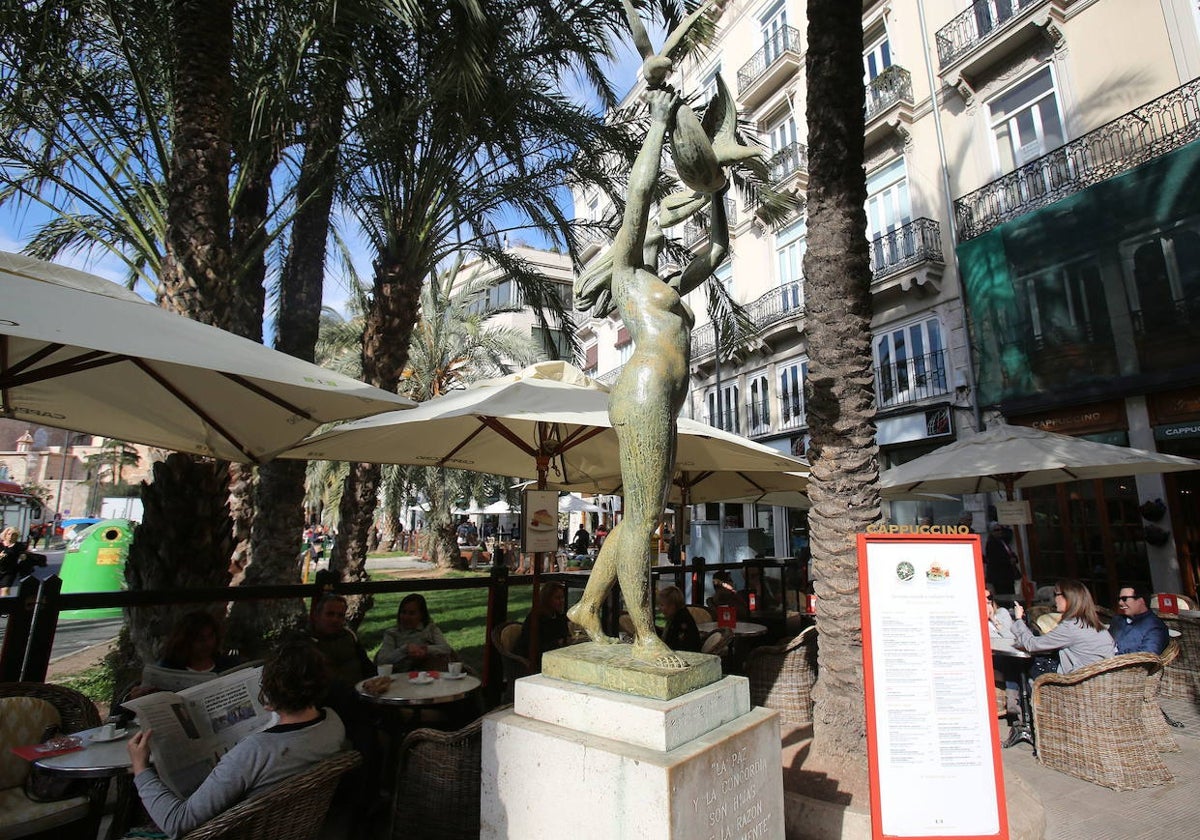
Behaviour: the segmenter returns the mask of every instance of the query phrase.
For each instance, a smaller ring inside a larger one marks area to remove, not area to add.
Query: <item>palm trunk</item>
[[[862,41],[861,7],[841,0],[809,0],[806,75],[808,82],[807,121],[809,127],[808,246],[804,261],[810,369],[806,387],[812,463],[809,521],[821,637],[819,648],[820,675],[814,690],[814,751],[861,762],[866,751],[856,534],[879,519],[878,451],[875,439],[873,379],[870,346],[870,276],[864,204]]]
[[[220,327],[237,327],[239,319],[230,274],[229,197],[228,188],[231,165],[231,104],[232,0],[173,0],[171,5],[174,55],[172,103],[174,131],[171,165],[167,177],[167,225],[165,255],[160,279],[163,306],[200,321]],[[155,481],[143,487],[144,516],[125,571],[130,589],[169,589],[183,586],[226,585],[232,549],[232,535],[227,507],[228,465],[175,453],[155,468]],[[133,641],[143,659],[157,655],[156,644],[169,629],[175,609],[132,610],[129,621]]]
[[[410,340],[418,318],[422,276],[415,272],[403,270],[401,261],[386,261],[381,258],[377,263],[371,307],[366,316],[362,352],[363,379],[368,383],[389,391],[396,391],[408,360]],[[331,568],[336,569],[346,581],[366,580],[365,568],[368,533],[374,522],[377,505],[380,470],[377,465],[355,464],[348,475],[339,508],[338,538],[331,559]],[[352,618],[360,618],[365,608],[360,605],[351,605]]]

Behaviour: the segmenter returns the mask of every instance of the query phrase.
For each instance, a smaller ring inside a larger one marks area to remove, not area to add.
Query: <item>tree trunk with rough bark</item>
[[[192,588],[229,586],[228,564],[233,543],[225,501],[228,476],[227,463],[173,453],[164,460],[154,464],[151,484],[143,483],[144,520],[137,528],[125,567],[125,577],[129,590],[151,590],[168,591]],[[196,603],[160,607],[139,607],[126,610],[131,641],[143,662],[157,661],[161,641],[170,631],[179,615],[200,608]],[[145,493],[152,486],[156,492]]]
[[[160,280],[162,306],[199,321],[224,328],[245,328],[245,314],[230,279],[231,258],[229,200],[232,125],[231,106],[232,0],[172,0],[171,8],[174,42],[172,92],[173,147],[167,182],[167,220],[165,252]],[[233,544],[228,508],[228,464],[174,453],[155,467],[153,484],[143,486],[144,517],[131,551],[125,575],[131,589],[172,588],[228,584]],[[154,661],[158,642],[169,629],[180,608],[134,611],[129,620],[132,640],[143,660]]]
[[[814,752],[863,762],[865,754],[865,719],[856,535],[880,517],[879,471],[874,422],[874,381],[870,346],[871,282],[865,220],[865,177],[863,168],[864,100],[861,59],[863,38],[860,6],[840,0],[809,0],[806,68],[809,177],[807,192],[807,250],[804,260],[809,361],[806,402],[811,440],[810,529],[820,637],[819,653],[820,675],[814,690]]]
[[[415,271],[406,271],[402,258],[386,262],[382,258],[377,261],[370,308],[365,317],[362,353],[363,378],[368,383],[385,390],[396,391],[409,356],[409,346],[419,313],[420,290],[425,277]],[[365,567],[368,531],[373,526],[377,506],[380,471],[378,465],[354,464],[349,472],[339,507],[338,536],[330,563],[346,582],[367,579]],[[359,618],[365,610],[352,605],[348,612]]]

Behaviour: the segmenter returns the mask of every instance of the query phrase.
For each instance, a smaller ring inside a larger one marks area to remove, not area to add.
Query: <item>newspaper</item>
[[[162,691],[124,702],[124,707],[135,713],[140,728],[153,730],[150,755],[161,779],[179,796],[187,797],[200,785],[223,755],[244,737],[274,724],[277,716],[263,706],[259,698],[262,675],[261,666],[234,671],[175,692]]]

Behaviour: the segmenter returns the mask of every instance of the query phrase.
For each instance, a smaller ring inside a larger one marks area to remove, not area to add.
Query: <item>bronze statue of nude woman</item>
[[[650,606],[649,548],[651,536],[666,504],[675,462],[677,418],[687,395],[693,315],[681,298],[703,283],[728,253],[728,232],[724,203],[725,181],[722,165],[747,156],[747,147],[729,143],[719,156],[688,106],[664,82],[672,64],[666,54],[648,55],[648,41],[629,6],[636,41],[645,58],[644,71],[651,86],[644,96],[650,110],[650,126],[630,173],[622,224],[607,255],[579,279],[576,295],[578,308],[591,308],[600,316],[615,307],[636,347],[612,389],[609,416],[618,437],[622,480],[625,491],[622,520],[606,538],[581,600],[567,613],[570,620],[581,626],[595,643],[616,643],[601,630],[599,609],[614,582],[619,581],[634,629],[633,657],[666,668],[688,667],[656,634]],[[710,244],[681,273],[666,281],[658,276],[658,258],[663,239],[662,228],[678,223],[707,204],[711,205]],[[704,187],[664,199],[658,215],[651,215],[662,151],[672,131],[678,134],[670,138],[677,168],[699,174]],[[732,99],[725,93],[725,106],[732,109]]]

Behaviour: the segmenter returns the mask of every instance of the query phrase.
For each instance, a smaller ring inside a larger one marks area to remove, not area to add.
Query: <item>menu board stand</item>
[[[978,535],[927,535],[859,534],[858,549],[872,822],[874,838],[1009,838],[990,650],[984,607],[982,559]]]

